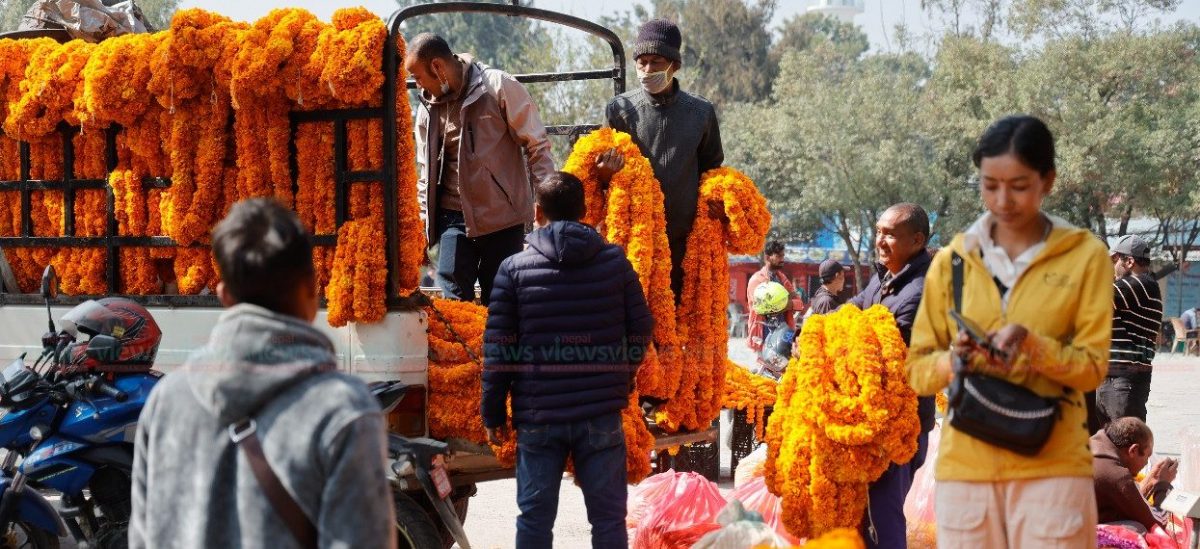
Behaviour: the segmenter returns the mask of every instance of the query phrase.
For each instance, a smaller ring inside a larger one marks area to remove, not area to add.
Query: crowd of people
[[[1097,522],[1119,523],[1145,532],[1163,521],[1149,502],[1161,502],[1178,464],[1159,460],[1139,486],[1134,480],[1153,454],[1153,436],[1144,419],[1163,301],[1148,271],[1150,247],[1137,236],[1124,237],[1110,250],[1094,235],[1042,210],[1056,177],[1054,138],[1044,122],[1028,115],[997,120],[980,138],[971,159],[978,169],[982,216],[932,255],[930,217],[920,205],[903,202],[887,209],[876,222],[876,268],[859,293],[843,303],[846,269],[832,259],[819,265],[820,284],[806,314],[825,314],[845,305],[887,307],[909,348],[908,380],[920,396],[918,451],[909,463],[893,465],[871,485],[860,532],[869,547],[906,547],[904,502],[917,470],[928,461],[935,467],[939,546],[946,547],[1084,547],[1094,543]],[[621,412],[627,403],[654,324],[637,277],[622,250],[584,223],[584,183],[555,167],[545,129],[527,91],[509,75],[453,50],[443,37],[425,33],[411,39],[404,64],[421,89],[416,134],[421,209],[430,242],[440,248],[432,277],[446,297],[474,301],[476,283],[489,313],[484,340],[481,413],[489,439],[517,438],[517,548],[551,547],[562,473],[570,460],[586,503],[594,547],[625,547],[625,448]],[[384,478],[385,422],[362,382],[336,371],[332,343],[311,325],[318,306],[311,241],[293,213],[265,199],[238,203],[214,231],[213,249],[222,278],[217,294],[227,309],[205,347],[157,386],[138,424],[130,546],[377,547],[395,544],[393,502]],[[714,105],[682,90],[675,75],[682,67],[680,29],[666,20],[642,24],[632,50],[640,84],[606,106],[606,125],[632,135],[663,187],[674,293],[680,295],[686,241],[697,213],[700,174],[724,162]],[[970,382],[982,376],[1004,382],[1007,391],[1024,390],[1049,403],[1054,413],[1033,453],[1013,450],[1024,433],[984,433],[977,424],[957,423],[955,411],[973,398]],[[748,291],[770,307],[752,317],[752,344],[761,347],[774,330],[795,330],[794,289],[782,271],[784,246],[771,242]],[[934,394],[950,389],[951,401],[937,456],[926,456],[935,419]],[[625,162],[612,150],[597,161],[602,189]],[[702,210],[724,221],[719,204]]]

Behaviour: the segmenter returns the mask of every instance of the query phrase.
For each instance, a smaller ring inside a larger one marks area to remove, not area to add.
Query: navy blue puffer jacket
[[[653,321],[636,274],[620,246],[605,243],[595,229],[577,222],[556,221],[527,235],[528,248],[502,262],[492,290],[485,333],[481,412],[486,427],[504,426],[506,396],[512,395],[513,424],[565,423],[619,411],[627,406],[631,385],[652,333]]]

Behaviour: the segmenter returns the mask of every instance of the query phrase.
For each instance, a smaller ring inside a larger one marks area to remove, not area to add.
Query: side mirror
[[[103,363],[114,363],[119,360],[121,347],[119,341],[114,337],[107,335],[96,335],[89,340],[86,352],[88,357]]]
[[[42,277],[40,290],[43,298],[48,300],[56,298],[58,294],[58,279],[53,265],[48,265],[45,269]]]

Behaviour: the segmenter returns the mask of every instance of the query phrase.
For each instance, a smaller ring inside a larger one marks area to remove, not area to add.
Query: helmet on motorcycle
[[[787,308],[789,297],[789,293],[783,285],[777,282],[771,282],[761,283],[755,290],[752,297],[752,310],[757,314],[762,315],[779,313]]]
[[[87,342],[78,342],[71,345],[65,356],[72,365],[92,367],[112,365],[137,365],[152,366],[161,340],[162,332],[149,311],[139,304],[127,298],[112,297],[82,302],[62,317],[63,330],[76,337],[81,333],[91,337],[99,335],[112,336],[117,342],[116,359],[101,365],[86,355]]]

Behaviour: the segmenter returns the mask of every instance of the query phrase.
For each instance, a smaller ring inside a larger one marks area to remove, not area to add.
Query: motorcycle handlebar
[[[118,402],[124,402],[128,399],[128,395],[124,392],[100,378],[96,377],[92,377],[71,382],[65,385],[66,393],[73,399],[81,399],[87,394],[96,394],[112,398]]]
[[[118,402],[124,402],[128,399],[128,395],[124,392],[100,378],[94,378],[89,385],[91,390],[96,393],[112,398]]]

